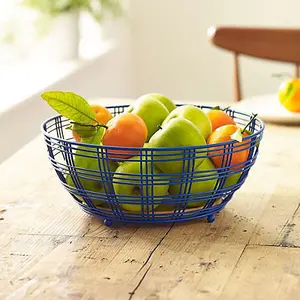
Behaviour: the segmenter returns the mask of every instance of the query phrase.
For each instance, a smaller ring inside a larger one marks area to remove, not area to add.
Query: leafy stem
[[[253,121],[258,115],[259,114],[253,114],[250,119],[250,120],[246,125],[241,132],[243,134]]]
[[[86,123],[97,122],[96,118],[95,113],[87,101],[81,96],[71,92],[49,91],[42,93],[41,97],[57,112],[67,118],[75,122],[82,123]]]
[[[242,142],[243,138],[243,134],[245,131],[251,135],[251,132],[247,130],[247,128],[251,123],[257,116],[257,114],[252,114],[252,115],[249,122],[247,124],[242,131],[241,128],[238,128],[230,137],[234,140],[239,141],[237,142]]]
[[[96,127],[94,128],[102,127],[106,129],[108,129],[108,125],[107,127],[105,124],[97,122],[98,121],[94,121],[98,123],[96,124],[86,124],[75,122],[70,122],[70,124],[82,126],[91,127]]]
[[[216,106],[210,109],[215,110],[219,110],[224,111],[230,108],[230,106],[224,108],[222,109],[219,105],[217,106]]]

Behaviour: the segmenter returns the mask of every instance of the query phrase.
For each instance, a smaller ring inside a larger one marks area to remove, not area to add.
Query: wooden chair
[[[211,42],[216,46],[234,52],[234,100],[239,102],[242,98],[239,68],[239,55],[241,54],[259,58],[295,64],[295,76],[299,78],[300,52],[300,29],[283,29],[273,28],[229,27],[212,27],[207,31]]]

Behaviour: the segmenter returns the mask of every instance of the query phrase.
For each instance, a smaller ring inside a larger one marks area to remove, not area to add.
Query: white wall
[[[105,23],[102,33],[106,42],[111,42],[112,46],[108,52],[93,60],[85,63],[71,74],[51,85],[43,89],[30,97],[22,101],[8,109],[3,112],[0,111],[0,135],[3,141],[10,141],[2,145],[0,155],[0,163],[10,156],[40,133],[40,127],[42,122],[56,113],[41,99],[40,94],[44,91],[54,90],[71,91],[81,95],[91,102],[100,98],[114,98],[118,99],[127,98],[133,98],[135,94],[135,86],[133,80],[132,46],[131,39],[130,27],[128,22],[124,23],[123,18],[117,21]],[[20,120],[22,120],[21,126],[11,126],[8,131],[8,124],[20,124]],[[11,136],[17,136],[17,139],[12,139]]]
[[[230,53],[214,48],[207,40],[207,29],[212,25],[233,25],[299,27],[300,23],[299,13],[300,9],[300,4],[299,0],[284,1],[280,0],[178,0],[132,0],[132,36],[135,70],[135,91],[137,95],[152,91],[158,91],[166,94],[175,99],[190,100],[196,100],[231,101],[233,92],[232,79],[232,57]],[[277,91],[279,80],[270,75],[275,72],[289,71],[293,72],[293,66],[247,58],[242,58],[241,62],[244,97],[265,93],[273,93]]]
[[[125,46],[120,45],[110,51],[102,56],[78,69],[71,74],[23,101],[0,113],[0,135],[3,141],[7,141],[1,144],[0,159],[0,163],[12,155],[27,143],[41,133],[41,124],[48,118],[57,114],[40,98],[41,92],[52,90],[71,91],[83,96],[89,101],[91,101],[96,98],[106,97],[113,98],[132,98],[133,94],[131,58],[130,48],[126,41]],[[15,124],[15,126],[10,125]]]

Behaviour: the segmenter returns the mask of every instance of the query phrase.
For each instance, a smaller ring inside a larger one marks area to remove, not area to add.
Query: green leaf
[[[82,141],[83,143],[92,144],[100,145],[104,134],[105,133],[105,129],[102,127],[98,127],[97,130],[96,134],[92,135],[94,136],[87,137],[83,137]]]
[[[257,118],[258,114],[253,114],[252,112],[252,115],[249,122],[248,122],[241,132],[243,134],[247,129],[253,121],[253,120]]]
[[[240,128],[238,128],[235,133],[234,132],[231,136],[230,135],[231,139],[235,140],[239,142],[242,142],[243,138],[243,136]]]
[[[94,170],[98,169],[98,163],[97,152],[96,148],[89,147],[84,145],[79,145],[76,151],[74,162],[75,166],[81,168]],[[82,138],[82,142],[87,144],[91,144],[100,145],[104,132],[105,131],[103,127],[99,127],[96,134],[90,137]]]
[[[211,110],[220,110],[224,111],[230,108],[230,106],[223,108],[222,108],[218,105],[219,106],[212,107]]]
[[[44,92],[41,96],[55,111],[67,118],[76,122],[89,124],[93,122],[97,122],[95,119],[95,113],[87,101],[83,98],[75,93],[69,92],[52,91],[50,92]]]
[[[124,12],[123,6],[121,0],[21,0],[24,6],[28,6],[41,12],[43,15],[56,16],[63,13],[75,11],[81,12],[83,11],[87,11],[99,22],[103,21],[106,15],[110,15],[114,17],[120,17]]]
[[[92,125],[87,125],[76,123],[74,123],[72,127],[72,130],[76,132],[81,138],[88,138],[93,136],[96,135],[98,128],[96,126]]]

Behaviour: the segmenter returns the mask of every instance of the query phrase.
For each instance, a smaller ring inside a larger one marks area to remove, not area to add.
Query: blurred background
[[[233,54],[215,47],[209,42],[208,31],[211,26],[222,26],[226,25],[291,28],[299,28],[299,16],[300,2],[296,0],[285,2],[281,0],[254,0],[250,1],[238,0],[120,0],[0,0],[0,71],[1,89],[0,112],[0,134],[4,139],[18,133],[17,125],[8,130],[6,125],[24,118],[29,121],[22,123],[22,136],[7,145],[2,156],[7,157],[40,133],[40,124],[54,112],[41,102],[40,93],[46,90],[72,91],[81,95],[91,102],[106,99],[109,104],[128,103],[128,99],[133,99],[145,93],[159,92],[178,102],[226,104],[233,102]],[[277,93],[282,78],[277,78],[271,75],[277,73],[294,73],[294,65],[245,57],[241,57],[241,77],[243,97]]]
[[[158,91],[176,99],[184,100],[229,101],[232,96],[232,54],[214,48],[208,41],[207,30],[211,25],[223,25],[293,27],[299,27],[298,10],[300,3],[296,0],[286,2],[278,0],[251,1],[231,0],[224,1],[216,0],[128,0],[124,1],[108,0],[0,0],[0,67],[2,102],[4,97],[7,104],[20,100],[82,67],[82,85],[76,86],[77,80],[67,86],[71,90],[77,90],[89,97],[135,97],[145,92]],[[248,96],[271,92],[278,87],[278,80],[270,75],[275,72],[289,72],[293,67],[283,64],[256,60],[249,58],[242,58],[242,77],[244,94]],[[93,61],[92,69],[85,70],[88,61]]]
[[[0,0],[0,66],[1,92],[0,111],[25,99],[45,87],[65,77],[75,71],[87,61],[97,58],[107,50],[108,43],[105,42],[105,38],[100,25],[105,15],[109,24],[109,17],[121,16],[121,7],[117,0],[98,0],[94,1],[86,0]]]
[[[123,0],[0,0],[0,51],[1,103],[2,109],[18,102],[52,84],[69,76],[69,80],[59,87],[80,93],[87,97],[107,97],[134,98],[144,93],[157,91],[182,101],[232,101],[232,54],[215,48],[208,42],[207,31],[211,25],[265,26],[270,27],[299,27],[298,9],[300,4],[297,0],[282,1],[278,0],[251,1],[231,0],[222,1],[218,0]],[[278,88],[279,79],[272,77],[273,72],[293,72],[291,65],[242,57],[242,78],[244,95],[249,96],[273,92]]]

